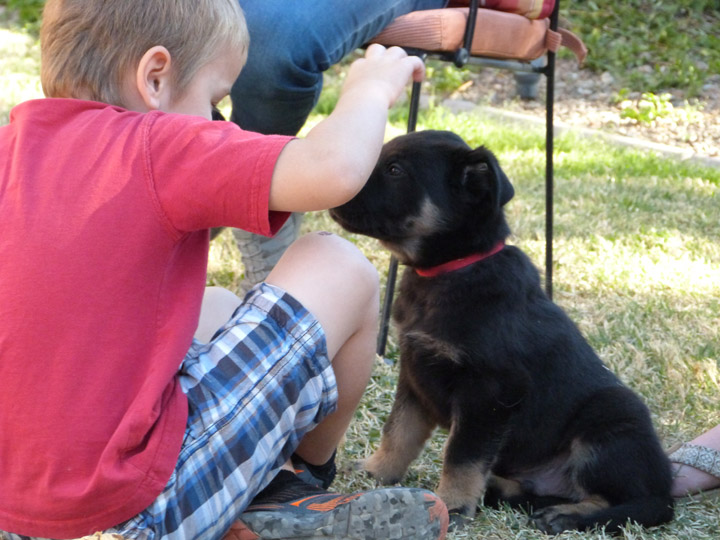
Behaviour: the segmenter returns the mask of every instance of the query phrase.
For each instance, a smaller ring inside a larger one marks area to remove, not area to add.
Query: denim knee
[[[316,102],[322,88],[322,72],[377,34],[396,17],[413,10],[442,7],[446,0],[369,0],[343,3],[341,11],[328,9],[328,3],[302,1],[240,0],[248,23],[250,42],[248,61],[231,93],[233,104],[233,119],[245,129],[266,133],[295,134],[302,126]]]

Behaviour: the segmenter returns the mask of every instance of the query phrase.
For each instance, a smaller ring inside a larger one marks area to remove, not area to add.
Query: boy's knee
[[[323,231],[305,234],[291,245],[283,258],[297,271],[304,269],[309,272],[315,271],[320,275],[334,274],[341,277],[345,281],[353,283],[355,287],[362,287],[374,294],[378,294],[379,288],[379,279],[377,270],[365,256],[360,249],[351,242],[335,234]]]
[[[305,235],[300,239],[307,241],[308,245],[312,244],[310,248],[319,256],[324,258],[326,263],[346,272],[350,272],[359,278],[364,278],[373,283],[378,283],[378,274],[376,269],[359,248],[351,242],[333,233],[324,231],[317,231]]]

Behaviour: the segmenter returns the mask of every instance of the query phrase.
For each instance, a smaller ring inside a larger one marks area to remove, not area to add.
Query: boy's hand
[[[416,82],[422,81],[425,74],[425,66],[421,59],[415,56],[408,56],[406,52],[399,47],[386,48],[378,44],[372,44],[367,48],[365,57],[357,60],[351,65],[346,81],[343,87],[343,93],[349,93],[355,91],[374,93],[379,93],[388,99],[388,107],[392,106],[405,88],[410,78]]]
[[[369,177],[381,151],[389,109],[405,89],[410,79],[420,82],[424,77],[424,64],[420,58],[409,55],[399,47],[386,48],[374,43],[367,50],[364,58],[356,60],[351,66],[338,102],[330,115],[311,129],[305,137],[289,142],[281,153],[274,170],[270,191],[270,210],[302,212],[327,209],[346,203],[360,190]]]

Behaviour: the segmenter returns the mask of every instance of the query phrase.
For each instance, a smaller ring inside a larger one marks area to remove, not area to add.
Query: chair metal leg
[[[391,315],[391,311],[397,277],[398,261],[394,256],[391,255],[386,283],[386,289],[383,303],[376,351],[378,355],[383,356],[385,353]],[[413,82],[410,102],[407,133],[410,133],[416,130],[420,99],[421,82]],[[423,60],[425,56],[420,56]]]
[[[545,210],[546,214],[546,271],[545,282],[546,293],[551,300],[552,298],[553,256],[553,216],[554,210],[553,206],[554,200],[554,169],[553,165],[554,145],[554,82],[555,54],[549,51],[546,69],[547,90],[546,117],[546,206]]]
[[[391,256],[387,275],[385,296],[383,302],[380,325],[378,336],[377,347],[377,355],[384,356],[388,337],[392,303],[394,295],[395,284],[397,276],[398,260],[393,256]]]
[[[546,259],[545,264],[546,268],[545,287],[547,296],[552,300],[553,290],[553,246],[554,212],[554,100],[555,66],[556,54],[550,50],[547,54],[547,63],[544,70],[547,84],[546,101],[546,218]],[[550,18],[550,28],[557,31],[559,15],[559,2],[556,3]]]
[[[407,132],[410,133],[415,131],[417,126],[417,119],[419,111],[421,88],[421,82],[413,82],[412,87],[408,120],[408,125]],[[424,57],[420,58],[424,61]]]

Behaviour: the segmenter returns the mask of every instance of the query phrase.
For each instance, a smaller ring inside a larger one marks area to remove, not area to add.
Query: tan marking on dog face
[[[417,260],[418,252],[423,238],[437,231],[442,225],[441,210],[427,198],[422,203],[419,214],[405,217],[402,226],[405,238],[400,242],[381,241],[381,244],[389,250],[404,264],[411,264]]]
[[[432,355],[442,359],[449,360],[454,363],[460,364],[465,356],[464,350],[449,342],[441,340],[428,333],[420,331],[411,331],[405,334],[404,338],[408,340],[410,347],[419,348]]]
[[[423,237],[433,233],[443,225],[442,212],[428,197],[423,201],[419,215],[415,216],[409,216],[405,218],[403,225],[414,236]]]

